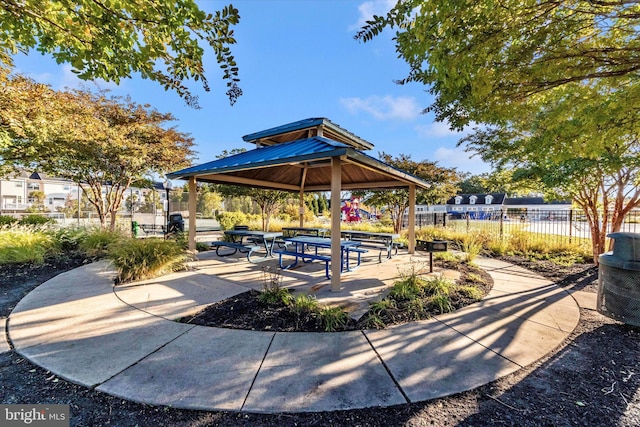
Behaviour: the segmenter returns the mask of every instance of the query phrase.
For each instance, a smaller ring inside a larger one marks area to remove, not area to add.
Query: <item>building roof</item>
[[[506,197],[505,193],[493,193],[489,194],[461,194],[454,196],[447,200],[446,205],[456,205],[456,197],[462,197],[460,204],[465,205],[470,205],[470,197],[475,196],[476,198],[475,205],[482,205],[487,204],[486,199],[489,195],[492,197],[490,205],[502,205]]]
[[[249,134],[242,137],[245,142],[254,143],[258,145],[271,145],[303,139],[318,136],[325,137],[345,144],[359,150],[368,150],[374,148],[373,144],[337,125],[326,118],[309,118],[287,124],[275,127],[265,130]]]
[[[329,191],[331,187],[331,159],[338,157],[341,161],[341,188],[346,190],[353,189],[384,188],[402,188],[414,184],[420,188],[428,188],[430,184],[414,176],[358,151],[348,144],[317,136],[299,140],[261,147],[221,159],[187,168],[166,175],[170,179],[187,179],[194,176],[200,182],[222,183],[294,191]]]

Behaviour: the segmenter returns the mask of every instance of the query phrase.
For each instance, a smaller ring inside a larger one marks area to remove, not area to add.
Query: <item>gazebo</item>
[[[243,141],[256,144],[255,149],[167,174],[167,178],[188,180],[189,196],[189,248],[195,250],[196,182],[222,183],[295,192],[299,194],[300,209],[304,209],[303,192],[331,191],[331,230],[340,230],[341,190],[409,188],[409,253],[414,253],[415,237],[415,205],[417,188],[428,188],[430,184],[412,175],[393,167],[362,152],[374,148],[372,144],[344,129],[325,118],[310,118],[243,136]],[[334,261],[331,265],[331,291],[340,291],[341,264]],[[340,259],[340,232],[331,234],[331,259]],[[299,226],[303,226],[302,214]]]

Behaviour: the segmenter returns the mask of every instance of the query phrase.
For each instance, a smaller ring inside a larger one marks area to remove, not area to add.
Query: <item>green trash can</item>
[[[137,237],[138,235],[139,229],[139,225],[137,221],[132,221],[131,224],[131,229],[132,237]]]

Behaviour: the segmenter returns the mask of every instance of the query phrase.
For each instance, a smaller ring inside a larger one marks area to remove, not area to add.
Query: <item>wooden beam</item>
[[[200,181],[218,182],[222,182],[242,185],[251,186],[255,186],[267,188],[294,191],[299,191],[300,187],[296,185],[286,184],[274,182],[258,180],[220,174],[212,174],[208,175],[199,176]]]

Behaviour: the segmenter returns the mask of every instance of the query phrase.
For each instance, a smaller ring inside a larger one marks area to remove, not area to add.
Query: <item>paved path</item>
[[[292,412],[325,411],[391,405],[421,401],[472,389],[529,365],[561,344],[579,322],[578,300],[585,305],[595,304],[595,294],[578,293],[578,298],[524,269],[494,260],[482,259],[477,261],[496,281],[490,295],[481,302],[438,318],[377,330],[336,333],[291,333],[233,330],[181,324],[170,320],[248,289],[242,283],[249,271],[236,266],[216,266],[215,260],[201,263],[194,271],[173,274],[156,280],[113,288],[113,272],[106,262],[93,263],[57,276],[32,291],[15,307],[8,320],[8,337],[16,352],[63,378],[128,400],[180,408],[261,412]]]

